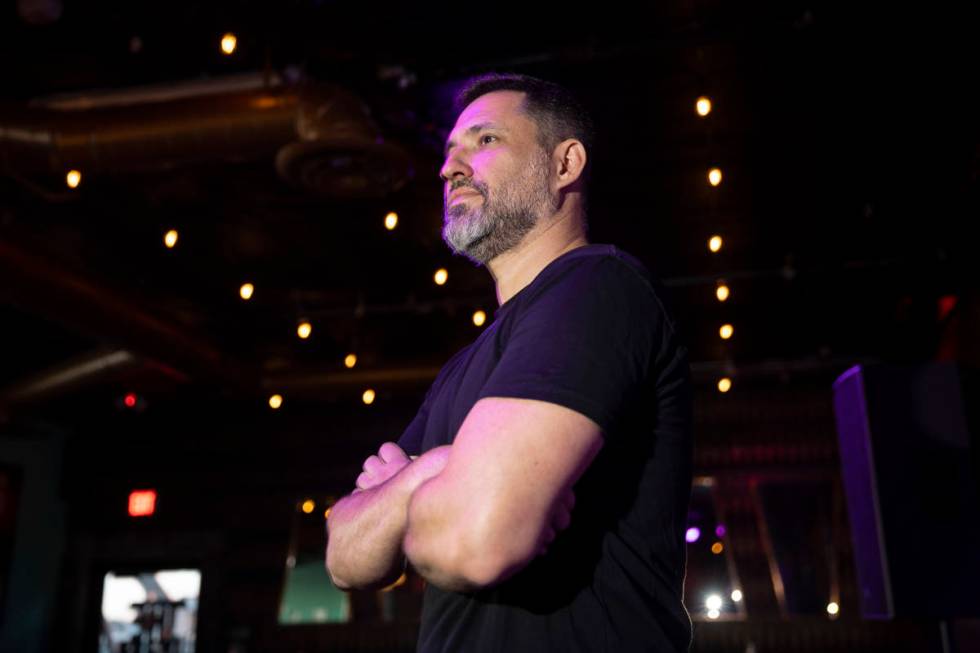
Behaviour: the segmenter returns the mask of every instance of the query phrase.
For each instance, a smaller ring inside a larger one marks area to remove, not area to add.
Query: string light
[[[706,117],[710,113],[712,108],[712,104],[710,99],[704,96],[700,96],[697,100],[695,105],[697,114],[702,117]]]
[[[311,499],[306,499],[302,504],[301,508],[303,512],[307,514],[311,514],[315,509],[315,502]]]
[[[253,296],[254,292],[254,288],[253,284],[249,283],[244,283],[240,288],[240,295],[243,300],[249,300]]]
[[[719,302],[724,302],[729,298],[730,294],[730,290],[729,286],[724,283],[719,283],[716,289],[716,296]]]
[[[311,323],[307,321],[303,321],[298,325],[297,329],[297,333],[298,337],[302,339],[306,339],[310,336],[312,329]]]
[[[268,400],[269,406],[273,409],[279,409],[283,403],[283,399],[281,395],[277,394],[273,394]]]
[[[69,188],[74,189],[78,187],[81,181],[81,174],[79,170],[71,169],[66,175],[66,183]]]
[[[331,511],[331,508],[328,507],[324,512],[324,519],[328,519]]]
[[[708,173],[708,180],[712,187],[717,187],[721,183],[722,179],[722,171],[718,168],[711,168]]]
[[[708,244],[709,250],[714,253],[716,253],[721,250],[723,244],[723,240],[721,236],[717,235],[714,235],[709,239]]]
[[[475,326],[479,327],[485,323],[486,317],[486,313],[481,310],[477,310],[473,315],[472,319]]]
[[[722,543],[717,541],[711,545],[711,552],[716,555],[722,553],[724,547]]]
[[[742,590],[736,589],[731,592],[731,597],[732,601],[737,603],[742,601],[743,595]]]
[[[448,273],[446,269],[440,268],[435,272],[434,277],[434,282],[438,285],[444,285],[448,278]]]
[[[398,217],[397,213],[393,212],[389,212],[385,217],[384,222],[386,229],[390,231],[395,229],[398,223]]]
[[[226,33],[221,40],[220,46],[222,51],[225,55],[229,55],[233,54],[237,46],[237,37],[232,33]]]
[[[720,610],[723,604],[722,596],[718,594],[712,594],[706,597],[705,606],[708,610]]]
[[[840,609],[838,603],[833,601],[827,604],[826,610],[827,610],[828,614],[836,616],[838,614]]]
[[[164,242],[166,247],[171,249],[175,247],[178,239],[178,234],[177,230],[172,229],[167,231],[164,237]]]
[[[376,395],[374,389],[366,389],[362,395],[362,400],[367,406],[373,403]]]
[[[352,368],[356,365],[357,359],[357,355],[351,353],[346,356],[344,360],[344,364],[348,369]]]
[[[722,339],[726,340],[731,338],[734,330],[732,324],[723,324],[719,330],[719,334]]]
[[[730,378],[724,377],[718,381],[717,387],[719,391],[723,393],[727,393],[732,387],[732,382]]]

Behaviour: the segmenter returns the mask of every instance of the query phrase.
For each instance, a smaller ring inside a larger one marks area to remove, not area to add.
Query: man
[[[353,493],[333,506],[328,523],[327,569],[339,588],[381,587],[398,578],[408,561],[427,581],[419,642],[419,651],[687,651],[692,627],[682,601],[686,556],[684,538],[691,479],[691,397],[687,353],[662,302],[662,291],[638,260],[612,246],[587,243],[585,205],[587,156],[593,140],[588,116],[567,92],[553,84],[518,75],[489,75],[472,80],[460,95],[458,118],[447,142],[442,170],[445,204],[443,237],[451,249],[486,267],[494,279],[499,303],[494,322],[441,369],[416,416],[397,443],[386,443],[366,461]]]

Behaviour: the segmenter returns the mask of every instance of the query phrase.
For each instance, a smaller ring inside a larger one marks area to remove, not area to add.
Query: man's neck
[[[496,292],[499,304],[503,304],[531,282],[551,262],[563,254],[579,247],[590,244],[580,226],[581,222],[567,216],[551,223],[539,230],[537,226],[514,248],[500,255],[488,263],[487,267],[496,284]]]

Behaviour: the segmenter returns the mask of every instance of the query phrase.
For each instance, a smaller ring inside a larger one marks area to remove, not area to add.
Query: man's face
[[[540,219],[556,210],[556,198],[551,194],[549,184],[549,155],[538,144],[535,122],[519,110],[525,94],[515,91],[496,91],[479,97],[463,110],[447,140],[445,161],[440,171],[444,184],[444,214],[443,239],[455,253],[463,254],[478,264],[484,264],[516,246]]]

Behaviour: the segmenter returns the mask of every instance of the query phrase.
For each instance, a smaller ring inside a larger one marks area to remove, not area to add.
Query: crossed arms
[[[328,520],[327,570],[335,584],[342,589],[383,587],[398,578],[408,561],[431,583],[446,590],[465,591],[491,586],[514,574],[544,552],[558,533],[569,525],[574,499],[571,489],[603,445],[599,425],[580,413],[554,403],[525,399],[489,397],[476,402],[464,421],[453,444],[435,448],[411,461],[395,443],[384,443],[376,456],[367,458],[355,490],[332,507]]]

